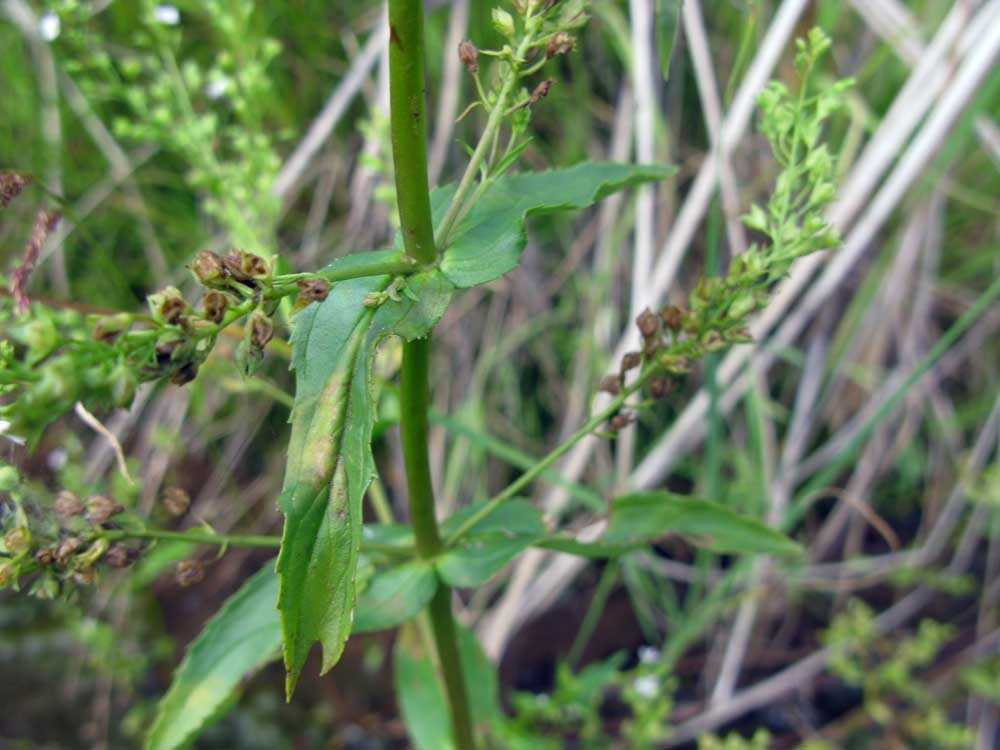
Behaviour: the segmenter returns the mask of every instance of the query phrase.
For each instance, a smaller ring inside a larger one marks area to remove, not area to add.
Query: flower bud
[[[17,527],[12,529],[5,534],[3,540],[4,548],[9,554],[16,555],[25,552],[30,548],[31,542],[31,535],[28,529],[24,527]]]
[[[643,338],[648,338],[659,334],[659,321],[656,315],[647,307],[639,315],[636,320],[636,324]]]
[[[190,269],[198,282],[206,286],[216,286],[226,279],[226,272],[222,257],[215,253],[207,250],[201,250],[191,264]]]
[[[178,517],[184,514],[189,508],[191,501],[190,495],[183,489],[179,487],[169,487],[164,490],[162,498],[163,504],[168,513],[173,516]]]
[[[492,10],[492,22],[495,29],[502,35],[508,38],[512,38],[515,34],[515,27],[514,20],[510,13],[500,8],[494,7]]]
[[[4,560],[3,558],[0,558],[0,589],[7,587],[16,576],[18,571],[17,565],[11,561]]]
[[[11,466],[0,466],[0,492],[12,492],[18,487],[20,479],[17,470]],[[6,428],[10,427],[8,422]]]
[[[86,504],[87,509],[86,514],[87,520],[96,525],[102,524],[124,511],[123,506],[111,497],[107,495],[93,495],[87,499]]]
[[[115,407],[123,409],[129,408],[133,402],[138,384],[138,379],[133,369],[124,362],[119,362],[112,370],[109,378],[111,389],[112,400]]]
[[[204,297],[202,302],[205,319],[217,324],[222,321],[229,304],[227,295],[218,291],[210,291]]]
[[[81,515],[84,511],[84,504],[76,494],[67,490],[62,490],[57,495],[53,506],[56,514],[65,519]]]
[[[76,584],[85,586],[94,584],[96,581],[96,572],[93,567],[88,567],[73,572],[73,579]]]
[[[622,379],[621,375],[607,375],[600,381],[599,390],[613,395],[618,395],[620,392],[622,383]]]
[[[298,305],[303,307],[313,302],[321,302],[325,301],[329,294],[330,288],[329,282],[324,279],[302,279],[297,281],[297,285],[300,289],[297,301]]]
[[[205,573],[204,565],[198,560],[191,559],[180,561],[175,568],[175,580],[179,586],[186,587],[199,583],[204,579]]]
[[[478,48],[469,40],[467,39],[460,42],[458,49],[459,57],[460,61],[470,73],[475,73],[479,70],[478,59]]]
[[[558,55],[564,55],[571,51],[575,45],[575,38],[563,31],[559,31],[552,36],[549,40],[546,47],[546,55],[548,59]]]
[[[95,323],[93,331],[93,336],[96,341],[111,341],[118,337],[121,333],[128,331],[132,323],[132,316],[127,313],[120,313],[114,315],[104,316],[98,319]]]
[[[43,566],[51,566],[55,561],[55,552],[51,549],[45,548],[37,551],[34,556],[37,563]]]

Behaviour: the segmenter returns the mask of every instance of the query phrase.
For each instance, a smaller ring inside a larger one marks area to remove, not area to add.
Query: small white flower
[[[650,646],[643,646],[638,651],[638,657],[640,662],[645,665],[652,665],[657,663],[660,658],[660,651],[654,647]]]
[[[636,679],[633,684],[633,688],[639,696],[647,699],[655,697],[658,693],[660,688],[658,678],[654,675],[645,675]]]
[[[46,13],[39,19],[38,26],[38,30],[41,37],[45,40],[50,42],[55,40],[59,36],[61,28],[60,18],[55,13]]]
[[[214,100],[218,99],[225,95],[229,87],[229,79],[222,77],[211,80],[204,86],[204,92],[207,97]]]
[[[159,23],[164,25],[173,26],[177,25],[180,21],[180,12],[176,6],[169,4],[159,4],[154,9],[154,19]]]
[[[46,458],[47,467],[52,471],[57,472],[64,468],[68,459],[68,455],[65,449],[60,448],[51,451]]]

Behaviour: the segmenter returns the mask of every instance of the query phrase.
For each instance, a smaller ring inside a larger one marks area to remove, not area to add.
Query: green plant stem
[[[486,126],[450,204],[437,228],[436,239],[437,247],[445,248],[451,233],[462,214],[466,199],[474,186],[484,160],[491,148],[506,113],[508,99],[520,79],[520,65],[534,41],[534,24],[531,16],[525,19],[526,27],[525,34],[511,60],[507,78],[504,81],[488,118]]]
[[[446,546],[451,546],[472,528],[494,512],[503,504],[513,498],[523,489],[540,476],[579,441],[591,434],[620,410],[630,396],[639,390],[649,378],[662,371],[657,367],[650,367],[644,371],[635,382],[622,390],[610,403],[606,408],[594,415],[568,439],[554,449],[497,495],[492,498],[476,512],[472,514],[445,540]]]
[[[430,206],[427,171],[424,76],[424,40],[422,3],[412,0],[389,0],[390,126],[397,198],[404,246],[408,255],[423,264],[432,264],[437,257]]]
[[[435,263],[437,257],[429,200],[424,112],[424,61],[423,12],[421,0],[389,0],[390,119],[397,198],[404,246],[408,255],[424,265]],[[436,519],[428,452],[428,430],[430,337],[404,343],[400,393],[401,409],[400,425],[411,516],[418,556],[425,559],[432,558],[443,549]],[[460,659],[450,589],[442,583],[428,607],[441,674],[448,700],[456,750],[476,750],[468,694]]]
[[[175,531],[150,529],[141,531],[119,530],[100,531],[99,537],[110,541],[126,539],[138,539],[184,541],[199,544],[229,545],[234,546],[270,548],[280,548],[281,537],[274,535],[236,535],[218,534],[208,531]]]
[[[280,548],[281,537],[277,535],[242,535],[219,534],[209,531],[192,530],[182,531],[174,531],[158,529],[128,530],[101,530],[96,536],[111,541],[130,539],[164,540],[223,546],[266,548]],[[366,552],[376,552],[403,557],[412,556],[413,548],[405,545],[393,544],[377,544],[366,542],[362,545]]]

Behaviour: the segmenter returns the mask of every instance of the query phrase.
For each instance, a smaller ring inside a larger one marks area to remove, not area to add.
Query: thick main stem
[[[435,263],[437,256],[430,207],[427,177],[426,135],[424,108],[424,50],[422,1],[418,0],[389,0],[390,120],[397,196],[404,247],[408,255],[423,264]],[[442,544],[436,521],[428,451],[428,426],[430,337],[404,343],[401,379],[401,432],[411,516],[418,555],[423,559],[433,558],[442,550]],[[475,746],[469,700],[459,654],[455,621],[452,612],[450,588],[441,584],[428,608],[443,681],[448,700],[456,750],[474,750]]]

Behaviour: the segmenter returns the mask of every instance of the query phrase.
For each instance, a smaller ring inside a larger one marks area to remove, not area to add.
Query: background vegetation
[[[834,42],[818,73],[820,86],[853,76],[848,108],[823,134],[840,161],[837,201],[827,215],[845,238],[841,250],[801,259],[752,328],[758,343],[709,360],[614,442],[595,437],[581,442],[531,498],[548,516],[586,529],[616,490],[662,487],[697,493],[784,529],[808,550],[799,561],[738,561],[671,540],[605,565],[535,550],[464,602],[462,618],[500,669],[508,747],[545,733],[559,747],[994,747],[997,741],[1000,500],[997,274],[1000,269],[1000,72],[1000,1],[694,2],[597,0],[547,98],[534,107],[524,162],[534,169],[592,159],[676,164],[676,178],[611,198],[590,213],[533,221],[522,266],[507,277],[462,295],[437,330],[432,461],[442,512],[495,492],[585,421],[601,379],[639,339],[632,321],[645,306],[682,300],[700,276],[719,274],[756,236],[736,218],[772,194],[778,166],[757,127],[755,97],[770,77],[795,87],[793,39],[819,25]],[[0,213],[0,250],[7,279],[24,252],[40,204],[63,211],[31,282],[31,295],[81,312],[138,310],[157,288],[190,285],[186,264],[203,248],[280,252],[294,271],[390,243],[395,222],[388,136],[386,35],[379,6],[360,2],[34,3],[4,0],[0,6],[1,167],[33,175],[33,185]],[[186,644],[224,600],[273,553],[161,543],[133,569],[69,600],[43,601],[0,591],[0,670],[18,678],[0,680],[0,743],[29,747],[133,747],[148,725]],[[254,378],[243,379],[231,361],[240,336],[225,339],[189,386],[140,387],[133,408],[99,415],[123,446],[135,485],[121,478],[112,444],[73,414],[52,425],[33,452],[0,436],[3,458],[42,486],[111,493],[138,512],[183,529],[207,522],[218,532],[275,533],[292,383],[280,334]],[[198,748],[406,747],[385,635],[352,639],[342,664],[323,680],[307,669],[293,704],[283,704],[281,667],[268,667],[248,682],[238,706],[199,741]],[[475,109],[455,123],[473,95],[456,51],[461,38],[496,47],[489,3],[428,2],[430,180],[445,183],[459,176],[483,119]],[[400,512],[405,496],[395,392],[383,386],[374,448],[381,477],[370,495]],[[207,564],[204,581],[181,588],[169,568],[194,555]],[[162,501],[167,487],[184,488],[191,508],[173,521]],[[387,380],[399,369],[399,350],[388,347],[377,362]],[[18,324],[4,300],[5,338]]]

